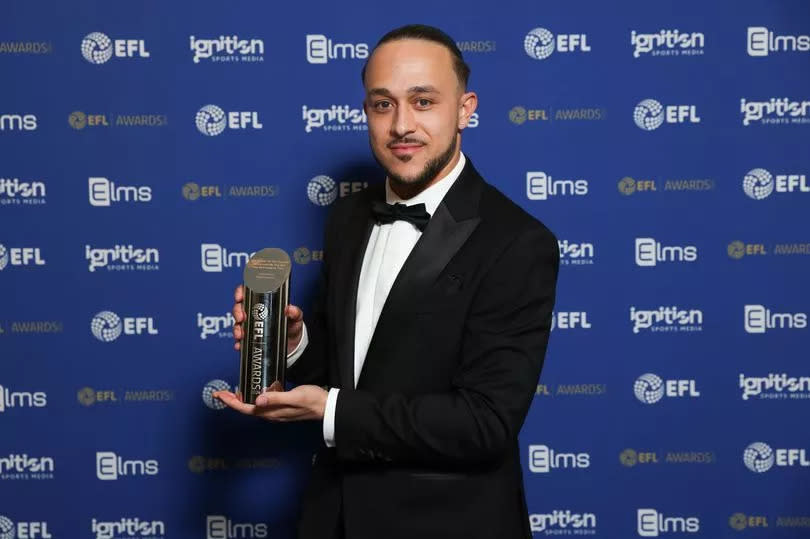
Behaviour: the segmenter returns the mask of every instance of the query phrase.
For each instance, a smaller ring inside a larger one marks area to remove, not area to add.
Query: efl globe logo
[[[213,393],[217,391],[231,391],[230,385],[224,381],[219,379],[215,379],[208,382],[204,387],[202,393],[202,397],[203,401],[208,408],[215,410],[223,410],[226,406],[222,401],[213,397]]]
[[[8,265],[9,260],[9,256],[8,249],[4,245],[0,244],[0,272]]]
[[[744,451],[743,458],[745,466],[752,472],[763,473],[769,470],[773,467],[775,460],[774,452],[768,444],[760,442],[753,442]]]
[[[664,109],[660,102],[653,99],[645,99],[635,106],[633,117],[635,122],[638,127],[644,130],[651,131],[656,129],[662,125],[664,121]]]
[[[634,383],[634,393],[638,400],[646,404],[654,404],[661,400],[664,394],[664,385],[663,381],[658,375],[647,373],[640,376]]]
[[[266,306],[262,303],[258,303],[253,306],[252,311],[253,316],[255,320],[262,321],[266,320],[268,312]]]
[[[95,315],[91,322],[91,332],[97,339],[103,342],[111,342],[115,340],[121,335],[123,328],[122,321],[118,315],[109,311],[102,311]]]
[[[205,105],[196,113],[196,126],[201,133],[208,136],[215,136],[220,134],[225,130],[226,124],[226,116],[224,110],[215,105]]]
[[[338,193],[336,182],[326,175],[318,175],[310,180],[307,187],[307,194],[310,201],[314,204],[320,206],[328,206],[336,200]]]
[[[761,168],[751,169],[744,177],[743,182],[743,189],[746,195],[755,200],[762,200],[771,195],[774,190],[774,180],[772,174],[766,170]]]
[[[538,27],[530,31],[526,36],[524,40],[524,48],[527,54],[532,58],[538,60],[542,60],[547,58],[554,52],[556,43],[553,34],[545,28]]]
[[[8,518],[0,514],[0,539],[15,539],[16,533],[16,528],[13,522]]]
[[[84,58],[89,62],[93,64],[101,64],[105,63],[111,59],[113,54],[113,42],[108,36],[100,32],[93,32],[84,37],[81,46],[81,51]]]

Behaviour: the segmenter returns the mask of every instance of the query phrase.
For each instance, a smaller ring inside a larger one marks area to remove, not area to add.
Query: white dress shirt
[[[423,233],[411,223],[403,220],[385,224],[376,223],[371,232],[365,252],[359,280],[356,307],[354,359],[354,384],[356,388],[369,346],[383,307],[394,282],[413,248]],[[410,205],[424,203],[428,213],[433,215],[444,197],[459,176],[467,160],[462,152],[456,166],[443,178],[412,198],[405,200],[398,197],[392,190],[388,178],[385,185],[386,202],[390,204],[399,203]],[[335,414],[339,389],[331,388],[328,395],[323,423],[323,435],[326,446],[335,447]],[[305,326],[301,341],[295,351],[288,358],[288,366],[293,365],[309,342]]]

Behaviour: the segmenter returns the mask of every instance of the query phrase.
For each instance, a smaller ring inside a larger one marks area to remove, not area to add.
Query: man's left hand
[[[311,385],[300,385],[289,391],[265,392],[258,396],[254,405],[244,403],[237,395],[228,391],[217,391],[213,395],[229,407],[246,415],[256,416],[271,421],[281,422],[311,420],[323,420],[328,392],[319,386]]]

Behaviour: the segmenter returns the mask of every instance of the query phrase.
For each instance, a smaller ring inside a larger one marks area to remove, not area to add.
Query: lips
[[[394,155],[399,156],[408,156],[413,155],[422,149],[425,145],[418,143],[397,143],[389,145],[389,147]]]

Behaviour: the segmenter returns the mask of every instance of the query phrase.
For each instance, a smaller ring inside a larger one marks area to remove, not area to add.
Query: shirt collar
[[[460,152],[460,156],[458,162],[452,170],[445,176],[412,198],[405,200],[396,195],[390,187],[388,177],[385,182],[386,202],[390,204],[399,203],[410,205],[424,203],[428,213],[432,216],[446,194],[460,175],[466,163],[466,159],[463,153]]]

